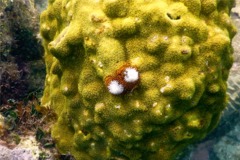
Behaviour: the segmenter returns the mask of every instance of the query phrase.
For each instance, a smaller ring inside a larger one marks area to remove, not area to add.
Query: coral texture
[[[73,154],[77,160],[88,160],[125,159],[138,160],[142,159],[153,160],[158,159],[165,160],[172,159],[187,145],[203,138],[216,127],[222,112],[227,103],[226,88],[226,81],[233,61],[232,54],[231,40],[236,31],[230,20],[229,15],[233,2],[228,0],[192,0],[190,4],[188,0],[83,0],[49,0],[48,8],[41,14],[41,33],[45,50],[45,58],[47,69],[44,94],[42,100],[43,106],[49,106],[58,114],[58,119],[52,129],[52,135],[56,140],[60,152]],[[127,68],[135,69],[135,76],[130,74],[131,78],[138,80],[132,84],[125,79]]]

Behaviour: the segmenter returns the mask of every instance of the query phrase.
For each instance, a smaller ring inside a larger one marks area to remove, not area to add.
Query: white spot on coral
[[[137,119],[132,121],[135,123],[140,123],[142,121]]]
[[[88,116],[89,114],[88,110],[84,110],[83,113],[84,116]]]
[[[64,87],[64,91],[67,92],[68,91],[68,87]]]
[[[138,71],[134,68],[133,68],[130,67],[126,68],[124,73],[125,77],[124,75],[124,80],[127,82],[135,82],[139,79],[139,75]]]
[[[92,149],[95,149],[95,145],[96,145],[93,141],[90,145]]]
[[[161,93],[164,93],[165,87],[162,87],[160,90]]]
[[[156,42],[159,38],[159,36],[158,35],[154,35],[151,39],[150,41],[152,42]]]
[[[156,107],[158,103],[156,102],[154,102],[152,106],[155,107]]]
[[[99,3],[101,1],[99,0],[95,0],[95,3]]]
[[[135,22],[139,22],[137,23],[141,22],[141,19],[137,17],[135,18]]]
[[[90,61],[95,64],[97,62],[95,61],[97,60],[93,59]]]
[[[153,141],[150,145],[152,146],[150,147],[154,147],[155,145],[155,143]]]
[[[169,104],[165,107],[168,108],[170,109],[171,108],[171,104]]]
[[[86,122],[87,124],[92,122],[92,120],[93,119],[89,118],[85,120],[87,121]]]
[[[205,63],[207,67],[209,66],[209,62],[207,60]]]
[[[140,105],[139,101],[136,101],[136,106],[137,108],[141,106]]]
[[[102,131],[101,133],[100,131],[100,135],[103,136],[106,134]]]
[[[116,109],[120,109],[121,107],[121,105],[116,105],[115,107]]]
[[[127,130],[124,130],[124,132],[128,138],[132,137],[132,133],[131,135]]]
[[[166,36],[165,35],[164,40],[168,40],[168,36]]]
[[[173,87],[169,84],[167,84],[167,85],[161,88],[160,91],[162,93],[164,93],[166,89],[171,88]]]
[[[95,106],[95,111],[98,112],[104,109],[105,106],[104,103],[97,103]]]
[[[113,82],[112,80],[108,86],[108,88],[109,92],[115,95],[119,95],[119,94],[123,93],[124,89],[123,85],[118,82],[117,80],[113,80]]]
[[[66,5],[66,7],[68,10],[71,6],[71,3],[69,1]]]
[[[167,76],[164,78],[166,82],[169,82],[170,81],[170,77],[168,76]]]
[[[155,113],[156,115],[160,115],[161,117],[162,113],[160,110],[156,110]]]
[[[72,18],[73,14],[70,10],[68,13],[68,17]]]
[[[98,65],[101,69],[103,66],[102,62],[98,62]]]
[[[127,137],[130,138],[132,137],[132,134],[127,134]]]
[[[51,79],[49,76],[47,79],[48,83],[50,83]]]

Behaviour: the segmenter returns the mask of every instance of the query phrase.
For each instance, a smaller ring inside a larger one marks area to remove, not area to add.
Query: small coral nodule
[[[107,87],[110,93],[114,95],[119,95],[133,91],[133,89],[135,89],[139,83],[140,80],[139,73],[136,67],[134,67],[128,64],[124,65],[117,70],[114,75],[107,76],[105,79],[105,84]]]

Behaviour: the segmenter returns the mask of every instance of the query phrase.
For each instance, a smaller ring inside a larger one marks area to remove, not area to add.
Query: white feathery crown
[[[138,71],[134,68],[133,68],[130,67],[126,68],[124,73],[125,77],[124,75],[124,80],[127,82],[135,82],[139,79],[139,75]]]
[[[119,94],[123,93],[124,89],[124,86],[117,81],[118,80],[114,80],[110,82],[108,86],[108,88],[109,92],[115,95],[119,95]]]

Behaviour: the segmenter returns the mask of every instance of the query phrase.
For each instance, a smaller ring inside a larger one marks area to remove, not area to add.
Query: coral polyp
[[[58,149],[63,153],[72,153],[77,160],[90,160],[94,159],[103,160],[109,159],[154,160],[158,159],[165,160],[174,159],[178,153],[188,145],[203,138],[216,127],[223,110],[226,106],[227,100],[226,90],[227,86],[226,81],[233,61],[231,41],[236,32],[235,28],[232,24],[229,15],[230,10],[233,4],[232,0],[177,0],[54,0],[49,0],[48,9],[41,14],[41,33],[45,50],[45,58],[47,69],[44,94],[42,100],[42,104],[51,107],[59,117],[52,129],[52,136],[56,141]]]

